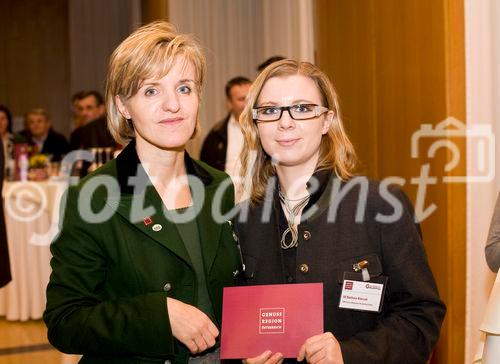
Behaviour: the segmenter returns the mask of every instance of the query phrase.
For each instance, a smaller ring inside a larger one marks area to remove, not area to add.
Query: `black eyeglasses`
[[[287,111],[292,119],[297,120],[306,120],[315,118],[330,110],[326,107],[314,104],[295,104],[297,105],[283,106],[267,106],[257,107],[252,109],[253,120],[260,122],[271,122],[279,120],[282,116],[283,111]]]

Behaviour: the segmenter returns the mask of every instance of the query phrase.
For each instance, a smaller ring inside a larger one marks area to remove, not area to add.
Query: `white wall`
[[[500,2],[493,0],[465,0],[466,60],[466,88],[467,124],[471,126],[478,124],[485,124],[490,125],[498,141],[500,138]],[[467,187],[467,248],[466,315],[466,354],[465,363],[471,363],[478,346],[480,338],[479,328],[487,301],[494,279],[494,274],[488,270],[484,255],[484,247],[497,193],[500,185],[500,175],[496,173],[494,180],[488,183],[469,183]],[[467,165],[469,175],[474,169],[478,154],[471,139],[467,142]],[[497,142],[496,153],[496,171],[500,171],[500,164],[499,148]]]
[[[257,75],[256,67],[270,56],[277,55],[311,61],[314,59],[313,11],[311,0],[275,0],[271,1],[261,0],[213,0],[209,1],[189,0],[169,0],[169,19],[180,31],[193,34],[205,48],[207,57],[208,67],[207,82],[202,102],[201,113],[202,134],[187,147],[196,158],[204,138],[214,124],[226,116],[224,86],[229,79],[239,75],[254,79]]]

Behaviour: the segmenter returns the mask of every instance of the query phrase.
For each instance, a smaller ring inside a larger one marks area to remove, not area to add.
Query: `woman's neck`
[[[141,143],[139,140],[136,145],[136,150],[142,165],[150,180],[162,199],[167,209],[176,209],[186,207],[192,205],[191,197],[184,160],[184,149],[174,150],[165,150],[154,146],[148,143]]]
[[[159,148],[148,143],[142,143],[138,141],[136,147],[137,154],[145,170],[150,177],[156,177],[167,183],[171,180],[181,175],[185,174],[184,157],[184,149],[174,150],[167,150]]]
[[[287,166],[279,165],[275,168],[278,176],[280,187],[283,192],[288,199],[293,200],[301,198],[308,194],[307,188],[307,184],[314,172],[317,164],[317,158],[309,163],[303,164],[296,166]]]

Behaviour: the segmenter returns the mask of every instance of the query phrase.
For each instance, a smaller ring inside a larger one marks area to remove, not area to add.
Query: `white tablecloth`
[[[5,316],[7,320],[16,320],[41,319],[44,310],[46,301],[45,291],[50,275],[50,243],[57,232],[60,199],[67,185],[65,181],[47,181],[45,182],[5,182],[2,194],[4,202],[5,217],[12,277],[12,281],[6,286],[0,290],[0,316]]]
[[[485,334],[482,338],[478,352],[475,357],[473,363],[492,364],[496,364],[500,363],[500,271],[499,271],[492,289],[490,295],[482,323],[479,329]]]

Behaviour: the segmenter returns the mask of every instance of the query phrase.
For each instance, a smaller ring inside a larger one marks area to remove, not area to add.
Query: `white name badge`
[[[339,306],[339,308],[363,311],[380,312],[381,308],[382,299],[384,292],[384,284],[382,283],[366,282],[354,280],[344,279],[342,289]]]

